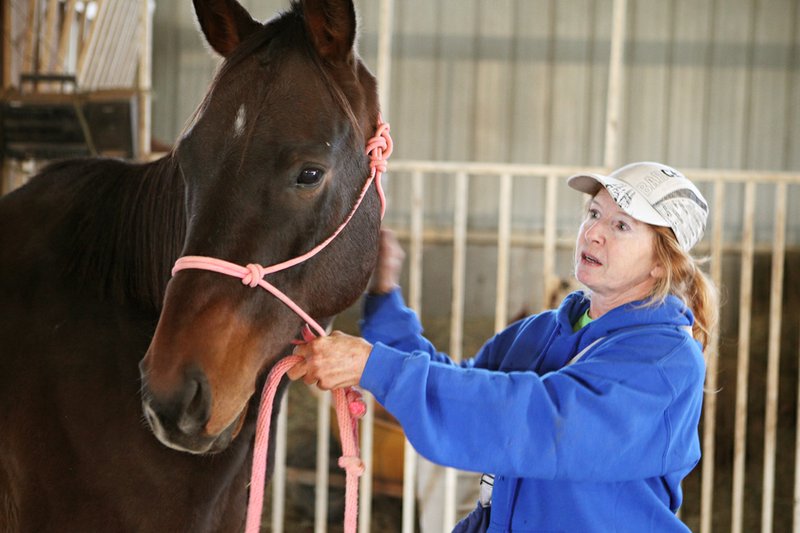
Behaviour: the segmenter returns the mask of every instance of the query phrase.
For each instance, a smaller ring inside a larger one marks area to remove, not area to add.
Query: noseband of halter
[[[373,180],[381,203],[381,220],[384,216],[386,203],[380,179],[387,167],[387,160],[394,148],[389,132],[389,125],[379,117],[376,133],[367,143],[366,152],[370,159],[370,173],[352,209],[338,228],[325,240],[301,256],[267,267],[257,264],[240,265],[215,258],[203,256],[185,256],[178,259],[172,270],[173,277],[179,270],[192,269],[207,270],[239,278],[243,284],[252,287],[260,286],[272,294],[307,322],[302,331],[304,341],[310,341],[313,337],[310,326],[321,336],[326,336],[325,330],[289,297],[263,278],[267,275],[289,268],[307,260],[323,250],[349,224]],[[365,469],[359,455],[357,421],[364,413],[365,407],[357,390],[333,390],[343,453],[338,465],[346,471],[346,486],[344,530],[348,533],[355,533],[358,502],[358,478]],[[267,452],[270,431],[271,411],[278,385],[284,374],[302,358],[298,356],[289,356],[278,362],[268,376],[262,393],[257,424],[251,475],[249,500],[245,526],[246,533],[255,533],[259,530],[263,499]]]

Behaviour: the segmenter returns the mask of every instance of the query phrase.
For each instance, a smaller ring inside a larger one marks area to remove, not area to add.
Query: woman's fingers
[[[301,378],[306,375],[307,371],[307,363],[305,359],[303,359],[296,364],[287,371],[287,375],[291,380],[295,381]],[[296,354],[296,348],[294,353]]]
[[[405,257],[405,253],[399,243],[393,231],[385,228],[381,230],[379,247],[378,260],[372,277],[369,284],[368,291],[374,294],[384,294],[389,292],[399,285],[399,282]]]
[[[349,335],[336,331],[329,336],[317,338],[305,344],[295,347],[294,353],[305,358],[288,371],[287,375],[293,380],[303,379],[306,384],[312,385],[316,384],[320,389],[325,390],[357,385],[360,379],[372,346],[362,338]]]

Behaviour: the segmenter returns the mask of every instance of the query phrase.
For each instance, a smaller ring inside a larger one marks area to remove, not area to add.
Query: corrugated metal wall
[[[602,165],[612,0],[396,0],[389,109],[399,158],[583,165]],[[800,143],[800,11],[797,0],[629,0],[628,5],[624,101],[619,160],[653,159],[669,161],[676,167],[743,168],[785,170],[800,168],[800,151],[791,149]],[[171,142],[201,97],[216,65],[196,29],[190,2],[157,2],[154,24],[155,134]],[[361,22],[360,53],[375,71],[379,1],[357,1]],[[250,0],[244,3],[262,20],[287,6],[284,0]]]
[[[603,166],[613,0],[395,0],[388,115],[396,143],[395,159],[445,160]],[[659,159],[680,168],[800,170],[800,116],[800,11],[797,0],[628,0],[617,162]],[[217,64],[197,30],[191,6],[188,2],[158,2],[154,22],[154,137],[170,144],[202,97]],[[357,1],[360,19],[360,53],[375,72],[377,68],[377,29],[381,2]],[[496,184],[492,178],[477,181],[478,194],[471,194],[470,225],[477,228],[490,226],[496,218]],[[521,225],[536,225],[543,193],[532,185],[517,191],[513,220]],[[428,221],[450,220],[449,191],[443,184],[427,191],[425,202]],[[266,19],[289,4],[281,0],[250,0],[244,3],[258,19]],[[800,211],[790,214],[788,243],[799,243]],[[760,202],[758,231],[767,235],[769,200]],[[730,231],[741,231],[741,218],[733,211],[727,220]],[[403,183],[390,184],[389,195],[405,195]],[[800,204],[795,195],[789,205]]]

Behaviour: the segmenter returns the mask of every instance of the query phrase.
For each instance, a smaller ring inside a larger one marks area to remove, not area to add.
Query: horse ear
[[[306,29],[312,43],[320,57],[332,63],[351,60],[356,31],[356,14],[352,0],[304,0],[302,5]]]
[[[262,26],[235,0],[193,0],[195,11],[201,28],[210,46],[218,53],[224,57],[228,57],[238,45],[257,29]]]

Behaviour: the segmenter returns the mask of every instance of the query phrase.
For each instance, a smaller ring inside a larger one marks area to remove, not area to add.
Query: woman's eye
[[[324,174],[322,170],[314,168],[304,168],[297,177],[296,181],[297,185],[302,186],[312,186],[316,185],[321,182],[323,175]]]
[[[589,209],[587,213],[587,218],[592,218],[590,219],[598,218],[599,214],[596,209]]]
[[[626,231],[630,228],[629,227],[626,223],[622,222],[618,222],[617,225],[618,229],[622,231]]]

